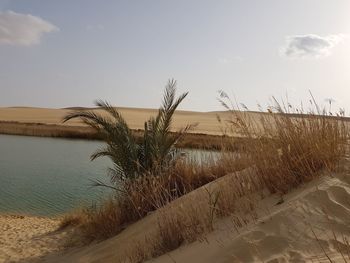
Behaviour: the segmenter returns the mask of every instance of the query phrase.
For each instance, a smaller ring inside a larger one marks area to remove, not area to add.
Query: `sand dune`
[[[222,229],[210,234],[207,242],[197,242],[179,249],[152,261],[157,263],[186,262],[215,262],[219,263],[238,262],[329,262],[328,256],[334,262],[344,262],[341,252],[349,261],[349,246],[345,240],[349,240],[350,234],[350,191],[349,178],[333,178],[327,176],[291,193],[285,197],[285,203],[277,206],[271,199],[270,208],[270,214],[259,218],[257,222],[238,233],[227,229],[230,223],[222,224]]]
[[[47,129],[50,134],[53,130],[62,127],[60,130],[69,129],[73,129],[79,133],[84,125],[77,119],[73,119],[65,123],[62,122],[64,116],[73,110],[80,110],[85,108],[74,107],[62,109],[39,108],[21,107],[12,107],[0,108],[0,128],[6,131],[11,130],[10,132],[3,132],[1,133],[20,134],[23,127],[18,127],[17,132],[15,127],[16,123],[41,124],[33,128],[38,131]],[[189,132],[194,133],[213,135],[220,135],[227,134],[237,136],[239,135],[236,130],[232,131],[232,125],[228,128],[227,120],[232,120],[232,113],[227,111],[200,112],[190,111],[182,111],[180,110],[175,112],[172,127],[172,131],[177,131],[189,124],[197,124],[197,126]],[[140,130],[144,130],[144,123],[151,116],[156,116],[158,109],[128,108],[117,108],[129,125],[131,129]],[[254,124],[255,128],[261,127],[260,119],[262,115],[267,113],[249,111],[241,113],[246,120]],[[3,127],[5,122],[13,122],[10,127]],[[94,108],[90,110],[103,114],[106,114],[102,111]],[[290,114],[291,117],[301,116],[303,115]],[[345,121],[350,121],[350,118],[344,118]],[[49,128],[46,124],[52,125]],[[270,118],[266,114],[265,117]],[[218,121],[218,116],[221,121]]]
[[[57,109],[12,107],[10,108],[0,108],[0,121],[5,121],[31,123],[56,124],[75,126],[83,125],[77,120],[72,120],[64,124],[62,122],[63,117],[72,109]],[[217,119],[217,114],[223,119],[229,118],[229,114],[224,112],[204,112],[182,111],[177,111],[174,116],[173,129],[175,131],[181,128],[188,124],[199,123],[194,132],[198,133],[213,134],[222,134],[223,127],[220,125]],[[118,108],[132,129],[144,129],[144,123],[149,117],[157,114],[157,110],[153,109],[123,108]],[[101,112],[98,109],[94,111]]]
[[[205,242],[195,242],[191,244],[185,245],[174,251],[151,261],[159,263],[180,263],[191,262],[206,263],[218,262],[222,263],[235,262],[329,262],[328,256],[335,262],[344,262],[343,255],[348,261],[350,248],[346,241],[350,239],[350,175],[348,171],[336,174],[326,175],[295,190],[285,196],[283,204],[278,204],[279,196],[271,196],[260,202],[258,206],[259,216],[256,221],[238,231],[234,229],[230,218],[223,219],[218,222],[216,230],[208,235]],[[132,225],[115,237],[87,247],[78,248],[59,254],[48,255],[42,262],[124,262],[122,256],[136,238],[144,238],[154,231],[157,219],[154,213]],[[184,202],[188,196],[184,196],[174,202]],[[188,195],[193,196],[202,190],[198,189]]]
[[[60,124],[62,124],[62,119],[67,113],[71,111],[70,109],[55,109],[33,108],[0,108],[0,121],[13,121],[31,123]],[[176,130],[190,123],[199,123],[199,124],[196,130],[199,133],[205,133],[216,134],[220,132],[217,124],[216,113],[207,113],[184,111],[178,111],[175,115],[173,128]],[[157,110],[151,109],[123,108],[119,108],[119,110],[125,118],[132,129],[144,129],[144,121],[148,119],[149,117],[157,114]],[[82,125],[78,120],[71,120],[63,125],[77,126]],[[101,112],[98,109],[94,111]]]

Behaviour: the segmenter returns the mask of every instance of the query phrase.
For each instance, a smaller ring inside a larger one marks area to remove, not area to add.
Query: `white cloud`
[[[28,46],[38,44],[43,34],[58,30],[59,29],[55,26],[39,17],[28,14],[23,14],[17,13],[10,11],[5,12],[0,12],[0,44],[11,45],[19,45]]]
[[[320,58],[328,56],[331,54],[331,50],[345,38],[345,35],[341,34],[335,35],[329,35],[324,37],[313,34],[309,34],[303,35],[286,36],[286,42],[285,46],[280,49],[280,55],[291,58]]]

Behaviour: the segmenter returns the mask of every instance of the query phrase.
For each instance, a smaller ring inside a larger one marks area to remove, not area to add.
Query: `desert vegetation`
[[[91,157],[92,160],[104,156],[110,158],[115,166],[110,169],[111,182],[118,187],[120,183],[124,184],[140,177],[164,172],[174,165],[179,156],[179,153],[175,146],[182,138],[194,125],[189,124],[172,136],[170,130],[172,119],[176,109],[188,93],[185,93],[176,98],[176,81],[170,79],[164,91],[163,102],[156,117],[151,117],[144,125],[144,132],[142,140],[139,142],[121,114],[112,106],[107,102],[97,100],[96,105],[109,114],[109,117],[105,117],[92,111],[74,111],[64,117],[64,122],[75,118],[79,118],[84,123],[92,128],[102,137],[106,144],[104,148],[98,149]]]
[[[247,165],[242,158],[234,160],[230,157],[234,154],[225,150],[219,159],[210,158],[200,163],[193,161],[185,160],[177,150],[176,146],[193,126],[190,124],[174,135],[170,131],[170,127],[175,110],[188,93],[183,94],[179,97],[175,98],[176,86],[176,81],[170,81],[166,87],[162,105],[157,116],[145,122],[145,131],[140,143],[118,111],[106,102],[98,101],[97,105],[109,113],[112,118],[108,119],[90,111],[74,111],[65,117],[65,121],[75,118],[79,118],[97,132],[106,142],[106,147],[98,150],[91,156],[92,160],[102,156],[107,156],[113,161],[114,167],[110,169],[111,184],[107,185],[100,181],[96,181],[94,185],[108,187],[115,190],[116,194],[102,206],[83,209],[76,213],[66,216],[62,222],[61,226],[74,225],[79,225],[86,241],[106,238],[117,234],[128,224],[144,217],[151,212],[162,207],[181,196],[226,174],[239,169],[243,169]]]
[[[227,95],[222,92],[220,100],[226,109],[230,111],[232,117],[226,124],[236,132],[240,131],[241,135],[250,140],[242,152],[247,169],[243,171],[232,169],[230,174],[196,191],[196,197],[190,196],[179,206],[169,206],[160,210],[158,219],[159,225],[152,239],[148,239],[135,246],[129,253],[130,262],[142,262],[147,259],[157,256],[174,249],[184,243],[189,243],[195,240],[202,240],[206,234],[215,228],[215,222],[222,217],[231,218],[231,226],[236,231],[256,220],[258,211],[256,209],[257,205],[264,197],[274,194],[278,196],[280,201],[276,204],[283,203],[284,194],[321,175],[323,171],[333,171],[337,168],[339,163],[346,155],[348,135],[348,124],[344,121],[342,111],[332,119],[332,113],[320,110],[313,100],[313,108],[305,112],[300,109],[295,109],[290,105],[283,107],[276,99],[274,106],[269,108],[269,114],[262,114],[259,119],[252,119],[242,110],[230,101]],[[237,156],[231,156],[232,160],[237,161]]]
[[[176,139],[170,139],[162,133],[169,131],[162,125],[171,123],[171,115],[185,96],[181,96],[174,105],[175,87],[173,82],[169,82],[159,116],[146,123],[143,144],[137,145],[122,119],[108,104],[100,102],[100,107],[106,107],[117,120],[117,123],[121,122],[120,131],[114,131],[115,127],[105,126],[108,121],[80,112],[67,116],[67,120],[71,118],[80,117],[94,128],[104,133],[108,147],[96,153],[93,157],[109,155],[116,165],[112,174],[112,181],[117,189],[118,193],[101,206],[82,210],[65,217],[61,227],[75,224],[86,242],[104,239],[118,234],[130,224],[147,216],[154,217],[157,223],[147,237],[135,240],[129,250],[122,255],[121,262],[141,262],[175,249],[183,244],[205,239],[205,235],[214,230],[220,218],[230,218],[233,230],[237,231],[244,226],[255,221],[259,212],[256,208],[258,203],[267,196],[277,195],[280,200],[277,204],[283,203],[283,196],[300,185],[308,182],[321,175],[323,171],[334,171],[346,154],[348,137],[348,124],[342,112],[335,114],[322,109],[312,99],[309,110],[297,109],[288,103],[280,103],[276,100],[266,113],[261,114],[259,118],[253,118],[247,113],[247,109],[235,105],[224,92],[220,92],[220,101],[231,114],[231,119],[220,121],[230,129],[244,138],[244,144],[235,152],[222,148],[220,156],[198,163],[181,158],[173,147],[182,137],[189,127],[180,132]],[[125,136],[120,142],[112,140],[120,135]],[[125,150],[117,153],[115,148],[121,145]],[[229,137],[231,142],[235,143],[236,137]],[[150,147],[154,152],[145,152]],[[144,158],[145,154],[149,154],[150,159]],[[129,154],[129,148],[136,153]],[[90,121],[98,119],[98,124]],[[132,147],[124,145],[131,142]],[[170,118],[164,118],[169,112]],[[233,149],[228,144],[226,149]],[[126,158],[125,163],[119,163]]]
[[[104,140],[93,128],[86,126],[78,126],[41,123],[6,121],[0,121],[0,134],[29,136],[61,138],[92,140]],[[231,139],[224,135],[214,135],[201,133],[197,133],[195,129],[191,132],[186,134],[177,144],[177,148],[191,148],[196,149],[219,150],[224,146],[230,145],[234,151],[245,145],[244,139],[238,140],[233,144],[228,144]],[[131,129],[138,143],[142,141],[144,131],[137,129]],[[171,135],[175,137],[177,136],[176,132],[171,132]]]

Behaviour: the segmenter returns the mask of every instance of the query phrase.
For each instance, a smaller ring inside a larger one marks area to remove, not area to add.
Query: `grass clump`
[[[254,179],[252,175],[244,171],[240,171],[236,175],[245,179],[237,181],[235,176],[227,176],[212,183],[213,184],[203,186],[196,190],[174,201],[167,206],[160,209],[155,212],[157,217],[157,224],[153,229],[152,234],[136,240],[121,258],[121,262],[139,263],[164,254],[169,252],[185,244],[191,243],[195,241],[206,241],[206,235],[216,229],[217,225],[217,219],[226,216],[232,216],[229,225],[233,225],[236,231],[256,218],[254,211],[258,198],[254,195],[255,191],[248,182]]]
[[[283,194],[293,189],[303,183],[312,180],[322,169],[332,170],[336,168],[340,160],[344,157],[347,145],[348,135],[348,124],[343,111],[336,114],[321,109],[312,97],[311,108],[306,112],[302,109],[295,108],[289,104],[279,103],[275,98],[273,106],[268,107],[268,113],[262,113],[258,116],[245,112],[231,102],[225,93],[221,91],[221,101],[225,108],[231,111],[232,117],[229,123],[232,129],[239,132],[243,137],[251,139],[244,152],[244,153],[255,170],[263,187],[267,187],[271,193],[277,192]]]
[[[82,209],[65,217],[62,222],[62,227],[73,225],[77,226],[79,231],[83,238],[83,242],[88,243],[95,240],[102,240],[116,235],[128,225],[169,204],[173,201],[210,182],[215,180],[220,177],[233,172],[237,169],[242,169],[246,162],[236,160],[237,166],[232,161],[230,166],[224,166],[224,163],[229,161],[225,156],[218,159],[208,158],[206,162],[198,163],[199,162],[182,159],[178,160],[172,169],[167,170],[166,174],[141,176],[132,180],[125,180],[124,185],[123,192],[119,192],[115,197],[112,197],[100,205],[91,207],[87,209]],[[193,210],[187,210],[193,214]],[[198,211],[198,216],[201,211]]]

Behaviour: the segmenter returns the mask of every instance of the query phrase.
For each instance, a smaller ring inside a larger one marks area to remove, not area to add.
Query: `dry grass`
[[[231,153],[223,153],[218,159],[208,157],[207,161],[203,162],[190,161],[183,159],[178,161],[166,174],[155,176],[150,175],[141,177],[133,180],[125,181],[123,187],[123,193],[119,193],[116,197],[111,198],[101,205],[78,210],[65,216],[61,223],[61,228],[72,225],[77,226],[79,231],[83,237],[83,242],[88,243],[92,241],[105,239],[116,235],[128,225],[146,216],[151,212],[163,207],[182,196],[192,191],[229,173],[243,169],[248,165],[245,159],[237,156],[234,161]]]
[[[230,223],[238,232],[241,227],[245,226],[256,219],[255,207],[261,196],[256,194],[256,190],[251,183],[254,180],[249,168],[248,170],[229,175],[209,185],[196,190],[195,194],[191,193],[175,201],[169,205],[156,211],[159,224],[155,227],[153,235],[145,237],[144,239],[136,240],[122,258],[120,262],[140,263],[152,258],[162,255],[175,249],[184,244],[188,244],[198,240],[201,241],[206,241],[206,234],[216,229],[217,219],[230,214],[231,218]]]
[[[269,108],[269,114],[262,114],[259,119],[251,119],[245,112],[229,107],[227,103],[222,102],[232,112],[232,118],[229,122],[234,131],[239,130],[242,136],[252,139],[251,143],[247,145],[245,152],[248,159],[253,164],[262,185],[268,188],[272,194],[276,192],[283,194],[287,192],[301,184],[311,180],[323,169],[331,170],[335,168],[345,153],[348,137],[348,123],[344,116],[343,112],[336,114],[329,113],[325,110],[321,110],[315,102],[311,101],[311,109],[304,113],[303,109],[298,109],[294,108],[289,104],[280,104],[275,99],[275,105]],[[224,95],[224,98],[228,99],[228,97]]]
[[[204,202],[199,200],[199,198],[194,198],[179,205],[165,208],[158,211],[158,223],[153,234],[141,240],[135,240],[129,250],[127,250],[119,262],[127,262],[138,263],[143,262],[148,259],[156,257],[173,250],[185,243],[191,243],[201,237],[204,239],[204,234],[211,231],[212,229],[209,210],[209,203]]]
[[[89,127],[75,126],[67,126],[54,124],[34,123],[9,122],[6,121],[0,121],[0,134],[17,135],[29,136],[46,137],[52,137],[78,139],[98,140],[102,139]]]

